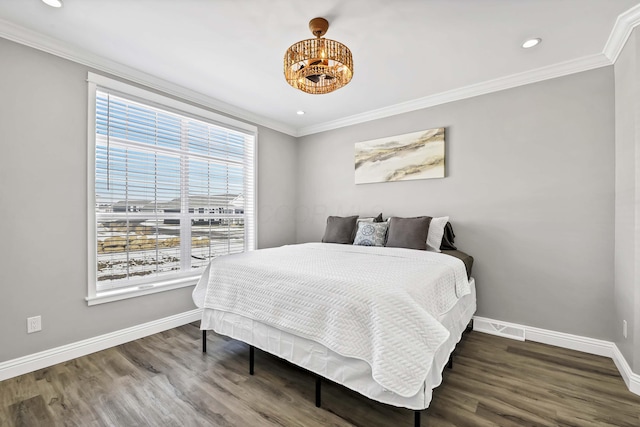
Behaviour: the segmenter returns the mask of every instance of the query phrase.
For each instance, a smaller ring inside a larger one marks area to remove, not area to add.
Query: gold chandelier
[[[343,44],[333,40],[322,38],[328,29],[329,23],[325,18],[314,18],[309,23],[310,30],[316,38],[303,40],[292,45],[287,49],[284,58],[284,72],[287,82],[295,88],[311,94],[326,94],[342,87],[349,83],[353,75],[353,61],[351,51]]]

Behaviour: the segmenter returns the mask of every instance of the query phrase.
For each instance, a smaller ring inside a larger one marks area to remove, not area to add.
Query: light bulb
[[[522,47],[526,49],[531,48],[537,45],[541,42],[541,39],[539,38],[535,38],[527,40],[522,44]]]
[[[42,0],[43,2],[49,6],[56,8],[60,8],[64,5],[63,4],[62,0]]]

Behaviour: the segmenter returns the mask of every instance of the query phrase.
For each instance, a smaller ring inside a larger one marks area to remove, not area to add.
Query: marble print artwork
[[[436,128],[423,131],[357,143],[355,145],[355,184],[438,178],[445,177],[445,128]]]

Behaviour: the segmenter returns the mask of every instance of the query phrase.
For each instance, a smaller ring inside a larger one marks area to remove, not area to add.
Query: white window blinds
[[[229,127],[112,90],[97,87],[95,94],[95,269],[96,293],[127,287],[143,288],[155,282],[195,275],[215,257],[255,249],[255,173],[254,168],[255,134]]]

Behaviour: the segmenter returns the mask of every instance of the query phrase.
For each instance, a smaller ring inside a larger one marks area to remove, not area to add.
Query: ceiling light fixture
[[[344,86],[350,82],[353,75],[353,61],[351,51],[343,44],[333,40],[326,39],[321,37],[328,31],[329,23],[325,18],[314,18],[309,23],[309,29],[316,38],[303,40],[290,46],[287,50],[284,57],[284,72],[286,80],[292,87],[311,94],[324,94],[329,93]]]
[[[63,1],[61,0],[42,0],[43,2],[49,6],[56,8],[61,8],[63,5]]]
[[[304,115],[305,113],[305,111],[300,110],[295,113],[298,115]]]
[[[532,38],[534,39],[529,39],[525,41],[522,45],[522,47],[526,49],[531,48],[538,45],[542,40],[539,38]]]

